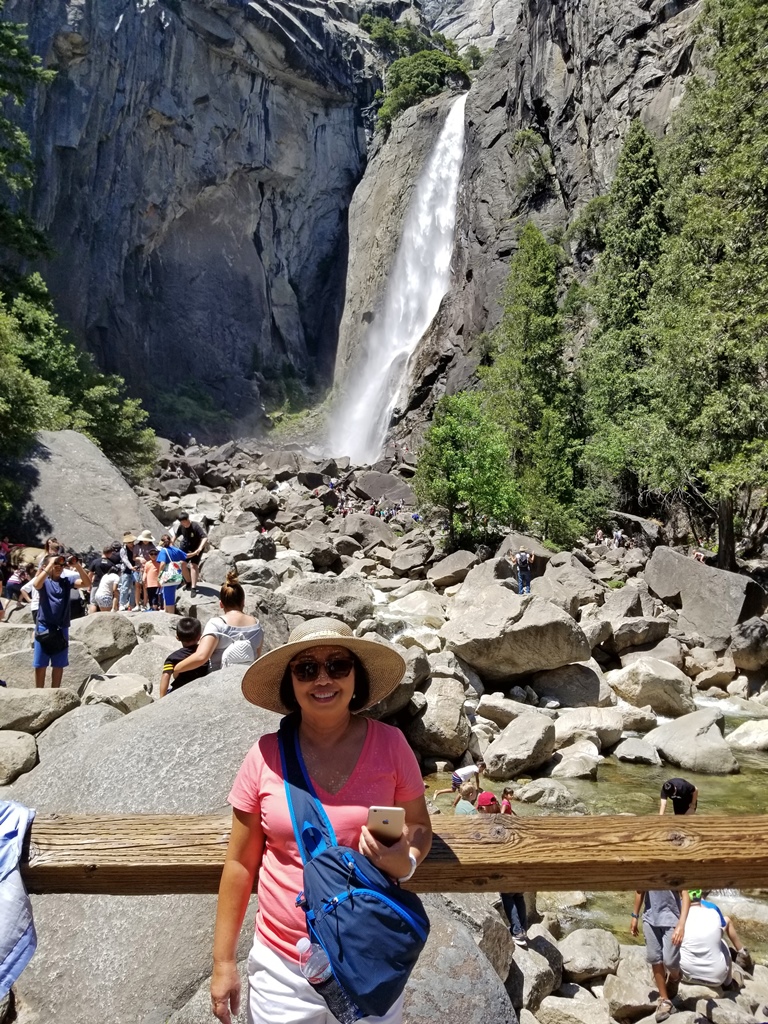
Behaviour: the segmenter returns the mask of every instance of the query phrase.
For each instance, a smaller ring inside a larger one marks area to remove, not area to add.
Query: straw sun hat
[[[368,673],[371,694],[365,708],[371,707],[389,695],[397,686],[405,673],[406,663],[401,654],[392,646],[382,641],[375,641],[356,637],[345,623],[332,618],[316,618],[302,623],[291,632],[287,643],[260,657],[247,671],[242,682],[242,691],[246,699],[257,706],[282,714],[289,714],[290,710],[280,699],[280,685],[289,663],[301,652],[317,646],[341,646],[353,653],[360,661]]]

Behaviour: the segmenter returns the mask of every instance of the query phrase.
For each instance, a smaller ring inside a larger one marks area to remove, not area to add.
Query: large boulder
[[[768,605],[768,594],[755,582],[746,576],[712,568],[677,551],[664,547],[657,547],[646,567],[645,578],[651,591],[667,603],[680,608],[678,627],[683,633],[696,634],[716,649],[721,649],[727,645],[736,626],[755,616],[760,616]]]
[[[106,704],[125,714],[135,711],[153,702],[151,694],[152,684],[141,676],[137,675],[98,676],[88,682],[82,694],[84,705],[99,704]]]
[[[556,746],[558,749],[568,745],[583,736],[596,736],[603,748],[611,747],[620,741],[624,727],[624,716],[619,708],[580,708],[566,711],[559,715],[555,723]]]
[[[430,909],[431,932],[426,945],[417,962],[406,988],[404,1019],[410,1024],[444,1024],[451,1021],[460,1021],[465,1024],[517,1024],[517,1016],[502,982],[488,959],[478,947],[470,930],[446,912]]]
[[[539,778],[531,781],[515,789],[515,799],[525,803],[531,803],[551,811],[556,812],[579,814],[586,814],[586,807],[572,795],[565,784],[554,779],[546,778]]]
[[[450,648],[484,677],[491,680],[503,680],[537,671],[558,668],[569,663],[589,659],[590,650],[585,636],[571,616],[551,603],[533,595],[518,596],[506,587],[493,583],[479,587],[471,587],[465,594],[466,580],[449,610],[450,619],[439,632]]]
[[[0,731],[0,786],[4,786],[12,782],[21,774],[33,768],[37,760],[37,748],[35,738],[30,733],[15,730],[5,729]]]
[[[38,432],[36,445],[28,456],[15,465],[15,479],[20,485],[24,496],[16,510],[19,525],[13,531],[18,540],[37,542],[43,534],[55,534],[62,543],[80,553],[101,551],[106,544],[120,538],[128,529],[136,533],[148,529],[157,538],[163,531],[162,525],[98,447],[82,434],[72,430]]]
[[[485,753],[486,775],[495,780],[505,780],[513,778],[524,772],[541,766],[551,758],[555,748],[555,729],[551,720],[545,716],[534,712],[520,716],[510,723],[488,747]]]
[[[312,576],[314,577],[295,578],[280,587],[278,591],[302,602],[327,605],[333,615],[333,609],[343,610],[346,622],[355,627],[373,614],[374,606],[371,590],[360,577],[350,577],[340,578],[329,576]]]
[[[653,745],[664,760],[682,769],[709,774],[730,774],[739,772],[739,765],[723,737],[724,720],[722,712],[718,709],[700,710],[659,726],[646,735],[645,740]]]
[[[225,813],[227,792],[248,749],[263,734],[277,728],[279,716],[258,709],[244,700],[240,688],[243,666],[226,669],[186,685],[179,692],[91,732],[76,744],[60,746],[32,772],[18,779],[8,794],[42,813],[191,814]],[[17,984],[17,993],[32,1021],[83,1024],[106,1020],[136,1024],[151,1020],[166,1021],[209,974],[211,933],[215,912],[215,896],[175,895],[130,897],[69,895],[32,897],[40,944],[37,953]],[[129,971],[93,971],[94,963],[131,965]],[[253,937],[244,927],[239,954],[244,955]]]
[[[397,543],[397,537],[391,527],[378,517],[360,513],[355,513],[343,518],[339,531],[341,535],[354,537],[365,549],[372,545],[382,545],[389,548],[394,548]]]
[[[23,689],[0,687],[0,730],[9,729],[32,733],[39,733],[58,718],[78,707],[80,703],[78,696],[71,691],[63,688]]]
[[[426,564],[433,551],[433,546],[429,538],[423,537],[407,545],[398,548],[389,560],[389,566],[397,576],[424,576],[426,572]]]
[[[606,681],[599,666],[593,659],[586,663],[578,663],[535,674],[530,681],[530,685],[540,698],[556,700],[561,706],[574,708],[581,707],[606,707],[616,704],[616,698],[611,688]]]
[[[142,677],[150,683],[153,687],[159,685],[163,667],[168,654],[180,647],[180,642],[174,637],[155,636],[150,642],[140,644],[129,654],[115,661],[109,669],[109,674],[114,676],[123,675],[137,675]]]
[[[654,746],[646,741],[631,737],[620,742],[613,752],[617,760],[628,763],[636,764],[661,765],[661,760]]]
[[[420,589],[411,593],[392,602],[386,610],[386,614],[406,621],[412,626],[424,626],[439,630],[445,623],[446,613],[444,602],[437,593]]]
[[[531,713],[534,709],[529,705],[506,697],[500,692],[482,694],[477,709],[476,714],[495,723],[502,729],[521,715]]]
[[[469,570],[477,564],[479,558],[475,553],[464,550],[458,550],[434,564],[427,572],[427,579],[431,581],[434,586],[442,588],[454,585],[463,582]]]
[[[29,651],[33,643],[35,627],[31,624],[26,625],[4,622],[0,627],[0,656],[9,653],[15,653],[21,651]]]
[[[615,973],[618,967],[620,958],[620,949],[618,941],[612,933],[598,928],[581,928],[569,933],[558,945],[563,958],[563,974],[567,980],[578,982],[588,981]]]
[[[731,639],[730,652],[736,667],[748,671],[758,671],[768,666],[768,624],[764,619],[753,617],[733,628]]]
[[[133,617],[123,613],[97,613],[73,621],[70,631],[71,638],[82,642],[93,658],[103,666],[129,653],[139,642],[133,623]]]
[[[406,734],[413,747],[422,755],[452,759],[458,758],[466,751],[470,737],[470,724],[464,710],[464,687],[458,679],[437,676],[424,687],[426,706],[423,713],[409,722],[406,728]]]
[[[658,994],[650,967],[646,960],[644,948],[636,946],[621,946],[621,957],[616,974],[610,974],[605,978],[603,996],[608,1003],[612,1018],[623,1021],[635,1021],[654,1012]]]
[[[613,653],[620,654],[627,649],[646,644],[653,644],[666,637],[669,629],[669,624],[665,619],[651,618],[636,616],[617,620],[612,622],[612,636],[606,647]]]
[[[655,713],[666,716],[679,717],[695,711],[696,707],[692,695],[692,685],[690,680],[681,670],[666,662],[651,658],[644,658],[633,662],[625,667],[608,673],[606,677],[608,683],[615,693],[628,703],[636,707],[650,706]]]
[[[607,589],[604,583],[595,576],[584,564],[581,560],[574,555],[562,557],[555,556],[548,565],[544,576],[560,584],[568,592],[576,596],[579,606],[593,603],[602,604]]]
[[[412,488],[403,478],[397,475],[370,470],[357,473],[351,486],[352,490],[362,498],[378,502],[381,498],[390,503],[396,503],[401,500],[407,505],[412,505],[416,502]]]
[[[480,950],[488,959],[501,980],[506,981],[516,951],[508,921],[502,907],[499,895],[494,893],[469,892],[461,893],[430,894],[424,901],[429,913],[432,907],[449,910],[452,916],[470,929]]]
[[[339,557],[333,545],[332,539],[328,535],[308,530],[293,530],[288,536],[288,543],[291,550],[297,552],[310,560],[315,569],[319,571],[328,569],[338,562]]]
[[[94,729],[100,728],[123,717],[124,712],[106,703],[99,703],[79,706],[54,722],[37,736],[38,754],[41,760],[48,758],[57,747],[70,744],[74,746],[80,743],[83,737]]]
[[[101,671],[99,664],[88,651],[84,644],[76,640],[72,640],[69,645],[68,657],[69,665],[63,670],[62,687],[77,691],[87,679]],[[35,688],[34,670],[32,666],[32,648],[21,651],[0,655],[0,677],[11,687]]]
[[[366,716],[375,719],[381,719],[396,714],[408,705],[417,687],[424,683],[429,676],[429,664],[425,652],[419,646],[413,646],[401,652],[406,660],[406,671],[399,685],[388,697],[374,705],[365,712]]]
[[[603,999],[577,999],[554,995],[550,995],[543,1000],[536,1012],[536,1020],[541,1024],[610,1024],[611,1019],[608,1003]]]
[[[726,737],[726,741],[729,746],[738,750],[763,752],[768,751],[768,718],[754,721],[748,721],[741,724]]]

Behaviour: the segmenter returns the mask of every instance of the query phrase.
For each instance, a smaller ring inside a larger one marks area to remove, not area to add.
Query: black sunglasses
[[[350,674],[354,667],[354,661],[350,658],[334,657],[322,663],[315,660],[303,660],[290,666],[293,675],[299,682],[314,682],[319,676],[320,670],[323,666],[329,679],[338,680],[344,678]]]

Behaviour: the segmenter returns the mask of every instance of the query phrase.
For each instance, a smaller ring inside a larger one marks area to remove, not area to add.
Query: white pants
[[[312,988],[300,972],[298,964],[283,957],[255,938],[248,962],[249,987],[247,1009],[247,1024],[337,1024],[321,995]],[[402,1024],[404,993],[385,1016],[365,1017],[359,1024]]]

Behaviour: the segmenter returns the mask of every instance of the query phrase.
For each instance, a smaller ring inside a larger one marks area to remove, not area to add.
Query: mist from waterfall
[[[436,314],[450,284],[450,264],[453,247],[459,177],[463,158],[465,93],[454,102],[419,179],[404,219],[402,236],[390,273],[382,307],[365,336],[365,352],[344,382],[343,397],[333,413],[329,442],[330,450],[337,455],[348,455],[355,463],[372,463],[378,459],[405,377],[408,361]]]

